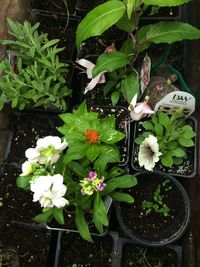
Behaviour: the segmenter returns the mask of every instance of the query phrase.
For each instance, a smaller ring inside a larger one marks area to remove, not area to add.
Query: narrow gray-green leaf
[[[125,12],[126,8],[123,2],[119,1],[109,1],[107,2],[102,4],[98,6],[88,13],[84,19],[82,20],[78,26],[76,36],[76,44],[78,49],[79,49],[81,42],[82,42],[90,37],[94,36],[98,36],[100,35],[109,28],[113,25],[122,17]]]
[[[162,21],[164,22],[160,22],[142,27],[139,31],[138,37],[139,41],[140,52],[146,49],[150,46],[151,43],[159,44],[160,43],[166,43],[170,44],[179,41],[186,40],[199,39],[200,37],[200,30],[199,30],[191,25],[186,23],[180,22],[166,22]]]
[[[93,69],[92,72],[93,77],[97,76],[100,73],[104,71],[111,72],[128,64],[130,60],[128,56],[121,52],[117,51],[112,51],[114,52],[104,53],[98,57],[96,65]]]
[[[143,0],[144,4],[149,5],[154,5],[162,7],[169,6],[177,6],[190,2],[190,0]]]

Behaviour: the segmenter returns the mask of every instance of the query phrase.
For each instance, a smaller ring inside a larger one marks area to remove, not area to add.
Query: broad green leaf
[[[142,135],[134,139],[134,143],[139,144],[137,145],[141,145],[144,140],[144,137]]]
[[[125,136],[124,134],[116,130],[112,129],[108,129],[104,131],[100,136],[100,140],[107,144],[113,144],[118,142],[124,138]]]
[[[25,189],[28,189],[30,185],[30,181],[32,177],[31,175],[26,175],[28,176],[21,176],[17,177],[16,183],[17,187]]]
[[[173,158],[173,164],[177,165],[181,165],[183,163],[183,159],[181,158]]]
[[[113,25],[122,17],[125,12],[126,8],[123,2],[114,0],[116,1],[109,1],[98,6],[88,13],[84,19],[79,23],[76,34],[76,43],[78,51],[82,42],[90,37],[94,36],[98,36],[100,35]]]
[[[63,209],[59,208],[53,208],[53,213],[54,217],[59,224],[63,225],[64,223]]]
[[[100,151],[100,146],[96,144],[90,144],[88,147],[86,154],[87,158],[92,162],[94,162],[99,155]]]
[[[95,77],[100,73],[104,71],[111,72],[119,68],[121,68],[128,64],[130,59],[129,58],[128,56],[121,52],[117,51],[112,51],[114,52],[104,53],[102,54],[98,57],[96,65],[93,69],[92,72],[93,77]]]
[[[171,143],[170,141],[167,145],[167,147],[169,150],[173,150],[176,149],[178,145],[177,142],[173,141]]]
[[[173,6],[177,6],[190,2],[190,0],[143,0],[143,3],[147,5],[153,5],[162,7]]]
[[[184,150],[180,148],[176,148],[173,152],[173,155],[178,158],[184,157],[186,154]]]
[[[135,94],[138,94],[139,92],[139,80],[138,76],[133,73],[126,77],[128,78],[122,80],[121,85],[121,89],[123,96],[128,103],[130,103]]]
[[[79,164],[78,162],[74,161],[73,161],[69,163],[68,166],[74,173],[78,175],[78,176],[84,178],[82,177],[87,177],[88,173],[86,169]]]
[[[180,144],[184,147],[191,147],[195,145],[193,141],[194,140],[188,139],[182,137],[178,139],[179,144]]]
[[[111,116],[101,119],[101,124],[102,130],[111,129],[115,129],[115,124],[116,118],[114,116]]]
[[[145,121],[141,123],[143,124],[142,125],[145,129],[146,130],[150,130],[150,131],[154,130],[154,128],[153,124],[149,121]]]
[[[127,0],[127,11],[128,19],[130,20],[132,16],[133,9],[135,5],[137,0]]]
[[[87,112],[87,107],[86,100],[84,100],[79,106],[77,110],[74,111],[75,114],[80,115],[85,115]]]
[[[191,25],[186,23],[180,22],[166,22],[162,21],[164,22],[160,22],[142,27],[139,31],[138,35],[139,45],[139,50],[140,52],[148,48],[149,47],[151,43],[159,44],[160,43],[166,43],[170,44],[178,41],[187,40],[199,39],[200,37],[200,30],[199,30]]]
[[[103,89],[103,92],[104,96],[108,96],[107,95],[115,86],[117,82],[118,81],[114,81],[111,80],[107,81],[105,85],[104,85],[102,89]]]
[[[118,91],[114,91],[111,95],[111,98],[112,106],[116,106],[116,105],[118,102],[120,97],[120,93]]]
[[[108,226],[108,218],[105,205],[98,191],[95,195],[94,201],[93,212],[93,218],[95,225],[96,226],[98,231],[101,233],[103,232],[103,229],[100,227],[98,227],[99,225],[98,221],[99,222],[103,225],[106,226]]]
[[[74,117],[74,115],[69,113],[64,113],[66,114],[60,114],[59,116],[62,120],[62,122],[63,120],[65,124],[69,127],[70,127],[74,126],[75,122]]]
[[[131,38],[128,38],[123,44],[121,47],[120,51],[127,55],[128,56],[132,57],[130,56],[132,56],[134,46],[133,41]]]
[[[162,155],[161,161],[162,165],[166,167],[171,167],[173,164],[173,160],[170,154],[168,153],[166,153],[163,157]]]
[[[135,24],[133,20],[134,19],[129,19],[126,13],[124,13],[124,14],[116,24],[117,27],[123,31],[128,32],[133,32],[135,29]]]
[[[50,222],[53,217],[53,209],[49,209],[51,210],[45,212],[38,215],[31,219],[34,221],[39,223],[43,223],[46,222],[44,223]]]
[[[134,198],[128,194],[126,193],[117,192],[113,192],[110,194],[112,198],[116,201],[125,202],[130,204],[134,202]]]
[[[88,146],[88,144],[80,143],[81,144],[74,145],[67,150],[67,152],[64,157],[64,163],[66,164],[72,161],[73,160],[77,160],[82,158],[87,155],[86,154],[86,153]]]
[[[193,130],[191,126],[187,125],[185,125],[184,127],[183,125],[182,131],[183,129],[182,137],[188,139],[190,139],[196,136],[196,134]]]
[[[158,113],[159,123],[166,128],[168,127],[170,119],[169,118],[167,114],[163,112],[160,112]]]
[[[88,241],[93,243],[93,240],[92,240],[88,225],[85,219],[83,211],[81,211],[81,210],[77,208],[75,214],[75,219],[76,225],[80,234],[82,237],[84,239]]]
[[[162,137],[163,131],[163,126],[159,124],[157,124],[156,123],[155,128],[156,135],[160,137],[161,135]]]
[[[123,175],[125,176],[115,177],[108,181],[107,181],[105,189],[102,191],[102,195],[106,195],[110,193],[116,189],[119,188],[129,188],[135,186],[137,184],[137,180],[135,176],[131,175]]]

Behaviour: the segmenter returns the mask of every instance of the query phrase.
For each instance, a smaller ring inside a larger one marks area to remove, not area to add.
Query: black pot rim
[[[119,223],[122,229],[126,236],[142,245],[152,247],[158,247],[171,244],[178,240],[185,232],[189,224],[191,216],[191,206],[190,201],[188,195],[186,191],[180,182],[178,181],[172,176],[168,174],[161,172],[157,171],[151,172],[147,171],[143,171],[135,174],[136,178],[140,175],[152,175],[152,173],[156,174],[157,175],[161,175],[172,181],[174,185],[178,188],[182,195],[184,200],[185,216],[184,222],[182,222],[182,227],[172,236],[167,239],[166,239],[159,241],[150,240],[144,239],[136,235],[127,227],[122,218],[121,213],[121,206],[119,202],[114,202],[117,218]]]

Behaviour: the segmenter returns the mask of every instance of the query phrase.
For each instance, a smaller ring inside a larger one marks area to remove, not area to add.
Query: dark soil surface
[[[158,12],[151,16],[149,16],[147,15],[151,12],[151,8],[149,8],[147,9],[142,17],[148,19],[170,19],[180,19],[182,14],[182,7],[175,6],[175,7],[163,7],[158,10]]]
[[[16,225],[4,224],[0,224],[0,248],[3,250],[7,250],[8,253],[12,253],[11,255],[15,255],[15,259],[19,260],[19,266],[16,261],[13,265],[2,265],[6,267],[8,266],[15,267],[46,267],[47,265],[49,247],[50,239],[50,234],[43,230],[39,230],[27,229],[20,227]],[[17,256],[18,254],[18,258],[16,258]]]
[[[128,243],[123,246],[122,260],[121,265],[123,267],[130,267],[128,266],[135,267],[178,267],[179,257],[176,251],[170,248],[149,248],[139,247],[135,245],[129,244]]]
[[[75,12],[75,8],[76,0],[68,0],[66,1],[68,6],[66,7],[63,0],[47,0],[43,1],[37,0],[32,0],[31,7],[35,9],[41,9],[41,10],[65,14],[69,12],[71,14]],[[67,9],[68,7],[68,11]]]
[[[12,114],[10,121],[10,126],[12,134],[10,138],[10,143],[8,147],[7,157],[6,162],[15,162],[21,165],[25,160],[25,153],[26,149],[30,148],[35,146],[37,139],[50,135],[55,136],[59,136],[59,132],[57,131],[56,127],[62,125],[62,121],[56,116],[52,116],[47,114],[37,114],[29,113],[25,113],[20,115],[16,114]]]
[[[82,15],[89,11],[95,7],[103,3],[105,1],[101,0],[86,0],[88,1],[80,0],[76,0],[76,10],[82,14]]]
[[[161,195],[163,198],[163,203],[167,205],[170,209],[168,216],[165,216],[161,213],[157,213],[153,211],[147,214],[145,210],[142,207],[142,203],[144,200],[152,202],[154,201],[153,194],[157,188],[166,178],[161,176],[157,174],[149,175],[143,178],[142,174],[138,177],[138,185],[130,189],[125,190],[134,197],[135,201],[133,204],[129,205],[121,204],[121,215],[123,219],[124,224],[129,228],[129,232],[135,236],[141,239],[146,240],[150,242],[165,242],[176,237],[183,228],[188,215],[185,214],[185,205],[184,207],[185,200],[181,192],[174,183],[170,182],[171,190],[165,192],[161,186]]]
[[[112,237],[108,236],[100,238],[93,236],[94,243],[90,243],[84,240],[77,234],[69,233],[71,234],[64,234],[61,240],[61,249],[59,263],[59,267],[70,267],[74,264],[77,264],[77,267],[107,267],[111,266],[112,252]]]
[[[196,160],[195,162],[196,154],[195,147],[190,147],[188,148],[187,149],[187,159],[180,165],[175,165],[169,168],[164,166],[159,162],[155,166],[154,170],[165,172],[172,175],[176,176],[187,177],[192,177],[195,175],[196,171]],[[134,138],[138,136],[142,133],[143,129],[143,128],[140,124],[136,123],[135,126],[133,141],[131,141],[133,146],[132,156],[131,165],[133,169],[137,171],[141,171],[145,169],[140,167],[138,161],[139,145],[135,144],[134,142]],[[191,117],[189,120],[188,118],[188,124],[192,127],[194,131],[196,127],[195,122]]]

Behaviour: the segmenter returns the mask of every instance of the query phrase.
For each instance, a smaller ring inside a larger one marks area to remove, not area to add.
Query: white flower
[[[62,143],[62,141],[61,138],[56,136],[46,136],[46,137],[38,139],[37,143],[35,148],[30,148],[26,150],[25,154],[29,161],[33,163],[35,162],[39,162],[41,164],[46,164],[47,162],[51,162],[51,164],[55,163],[59,158],[60,157],[60,153],[66,148],[68,144],[65,139]]]
[[[159,151],[159,146],[157,142],[157,138],[152,135],[148,135],[150,136],[146,138],[140,146],[138,157],[140,167],[144,166],[144,168],[150,171],[152,171],[155,166],[155,163],[159,161],[159,156],[163,154],[160,152]]]
[[[33,164],[31,162],[27,161],[25,161],[22,165],[22,174],[21,172],[20,176],[26,176],[32,173],[33,173],[34,169]]]
[[[51,208],[55,206],[55,207],[60,208],[64,207],[64,206],[69,204],[69,201],[63,197],[66,193],[67,189],[66,185],[63,184],[63,176],[59,174],[55,174],[57,175],[49,176],[40,176],[38,177],[34,180],[30,181],[30,190],[34,193],[33,198],[33,202],[35,202],[39,201],[42,207],[46,208],[47,207]]]

